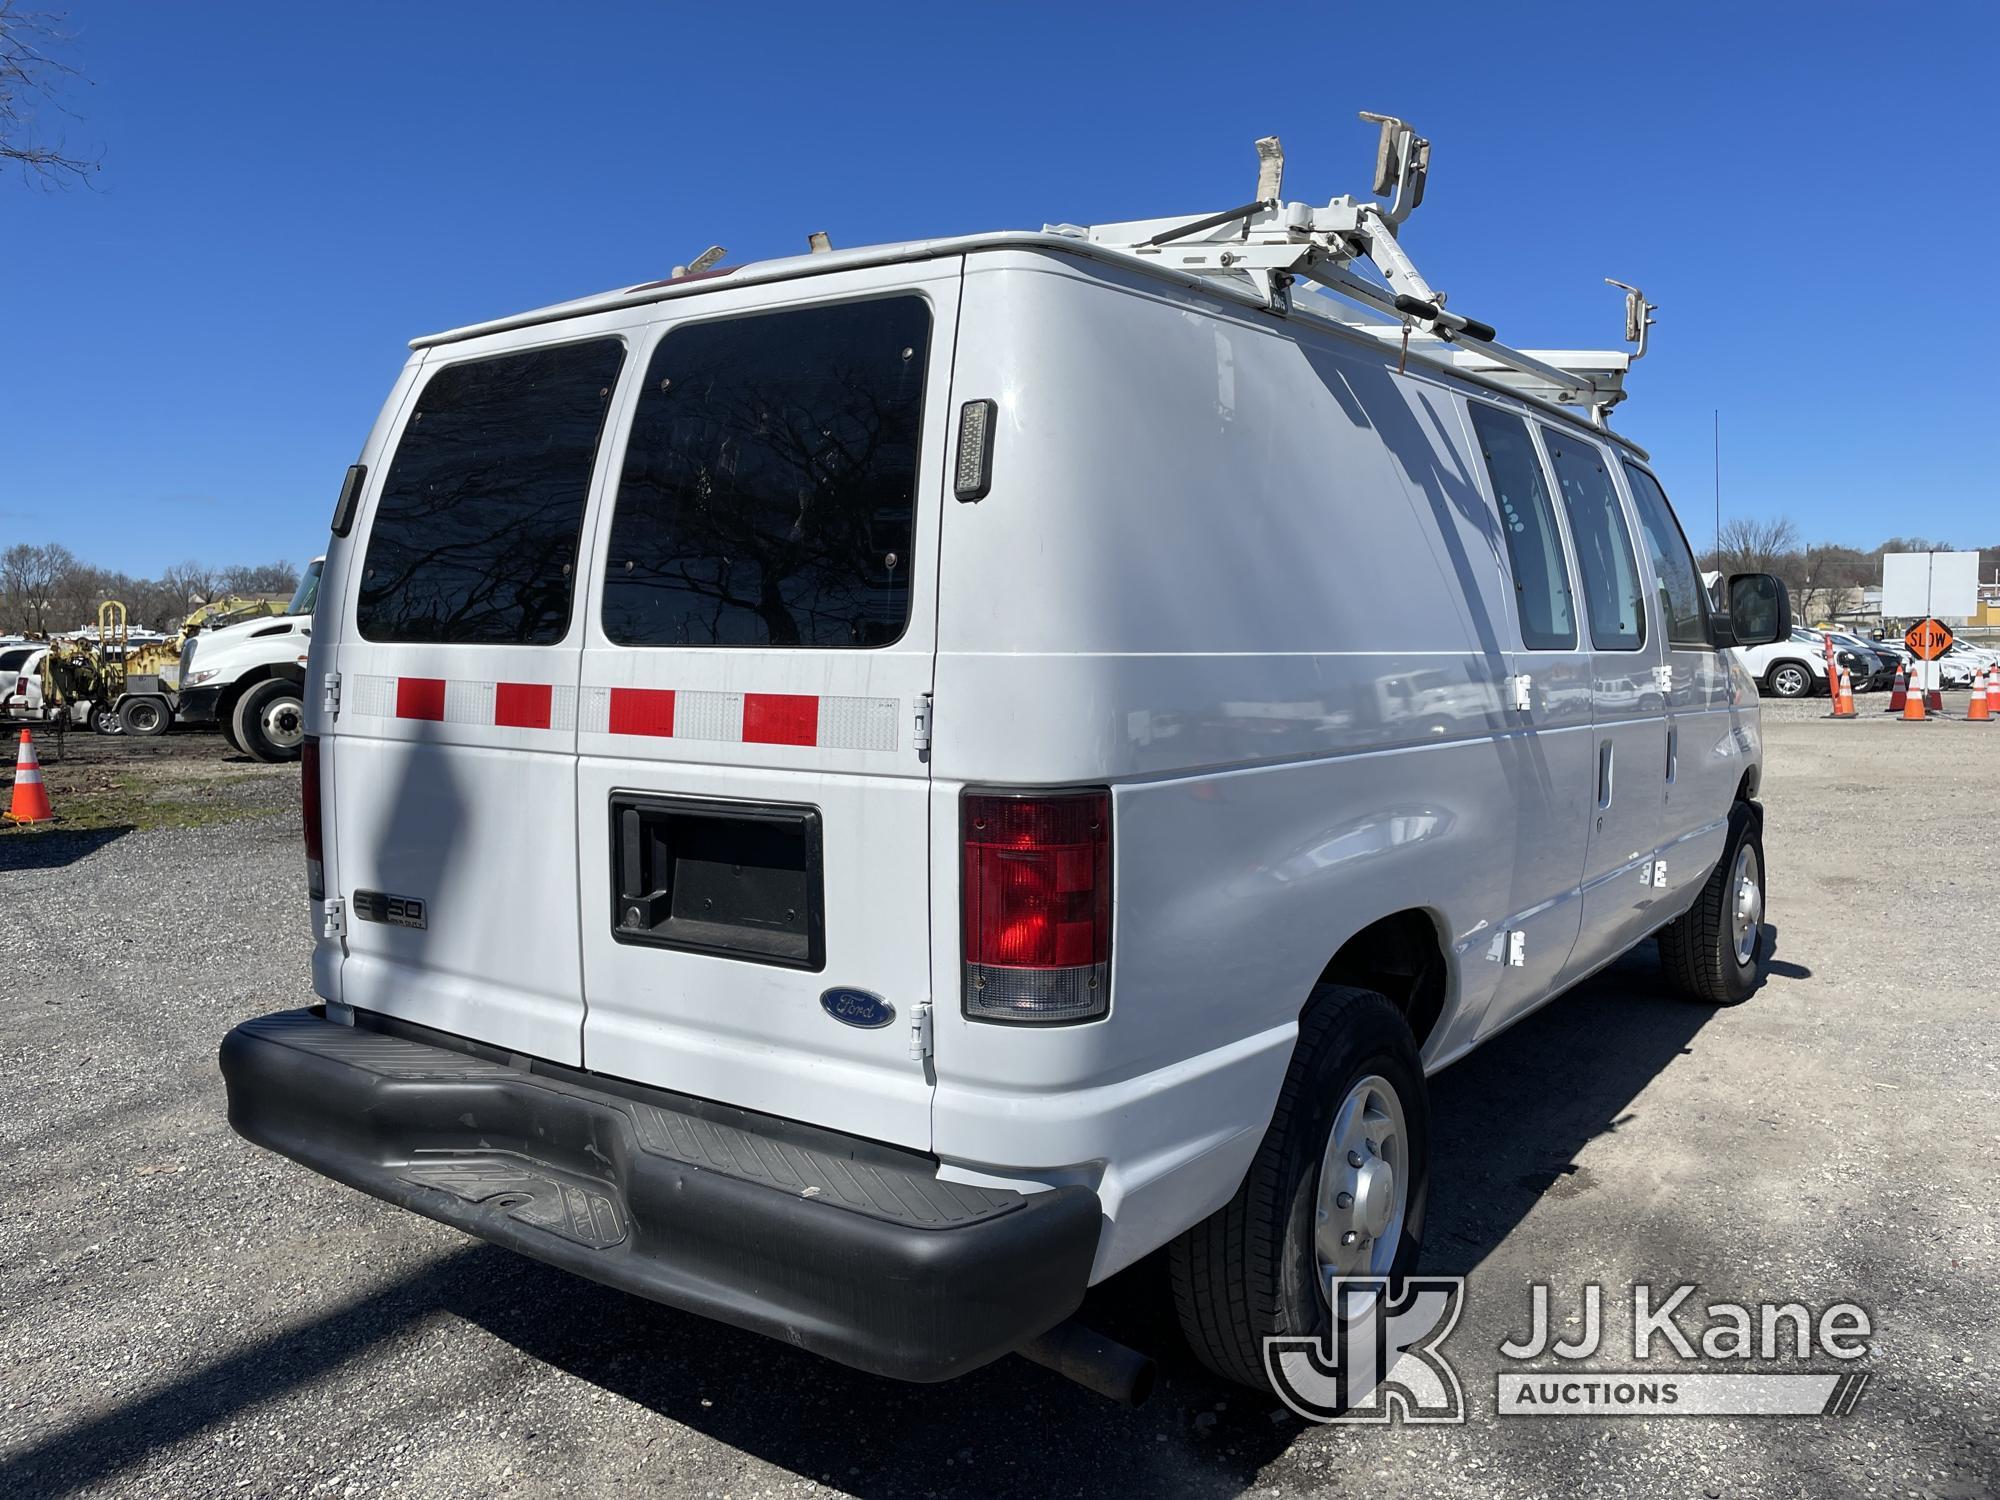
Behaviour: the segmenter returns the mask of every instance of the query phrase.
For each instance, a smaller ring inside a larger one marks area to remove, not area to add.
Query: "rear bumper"
[[[764,1116],[564,1070],[527,1070],[413,1037],[339,1025],[303,1009],[243,1023],[225,1037],[220,1052],[232,1126],[245,1137],[344,1183],[490,1241],[641,1296],[778,1338],[866,1371],[912,1381],[944,1380],[992,1361],[1064,1319],[1081,1302],[1100,1233],[1099,1201],[1082,1186],[1026,1195],[940,1182],[929,1157]]]

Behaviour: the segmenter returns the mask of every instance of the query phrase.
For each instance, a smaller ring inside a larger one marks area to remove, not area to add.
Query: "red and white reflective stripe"
[[[594,686],[582,690],[580,727],[584,732],[713,742],[772,744],[822,748],[894,751],[899,743],[898,699]],[[563,730],[579,727],[577,690],[570,686],[357,674],[345,706],[358,716],[481,726]]]
[[[899,745],[898,699],[636,688],[587,688],[583,690],[580,727],[586,733],[646,736],[700,741],[772,744],[825,748],[892,751]]]
[[[438,678],[357,674],[347,704],[355,714],[381,718],[509,728],[567,730],[575,728],[576,690],[573,686],[515,682],[482,682]]]

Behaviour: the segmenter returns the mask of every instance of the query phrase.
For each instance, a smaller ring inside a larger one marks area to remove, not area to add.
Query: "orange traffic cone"
[[[1914,670],[1905,699],[1905,705],[1902,719],[1906,722],[1925,722],[1927,717],[1925,709],[1926,694]]]
[[[1978,722],[1990,721],[1991,715],[1990,695],[1991,677],[1986,671],[1980,671],[1974,678],[1966,717],[1968,722]]]
[[[1996,667],[1989,674],[1986,692],[1989,722],[2000,721],[2000,667]]]
[[[1909,681],[1909,675],[1906,664],[1900,661],[1893,678],[1891,697],[1886,711],[1892,713],[1900,713],[1904,711]]]
[[[1851,675],[1847,668],[1841,667],[1838,672],[1833,708],[1831,717],[1838,719],[1855,718],[1857,715],[1852,690]]]
[[[23,726],[20,736],[11,806],[7,816],[9,820],[24,823],[48,822],[53,820],[53,813],[29,729]]]

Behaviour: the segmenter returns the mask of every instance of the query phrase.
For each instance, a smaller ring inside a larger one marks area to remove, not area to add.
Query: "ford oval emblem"
[[[825,991],[820,998],[821,1006],[830,1016],[844,1024],[863,1029],[878,1029],[891,1023],[895,1017],[894,1007],[880,997],[862,990],[849,988],[833,988]]]

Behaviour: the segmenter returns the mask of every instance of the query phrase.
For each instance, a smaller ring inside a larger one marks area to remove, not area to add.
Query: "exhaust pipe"
[[[1062,1323],[1015,1351],[1021,1356],[1128,1408],[1138,1408],[1151,1396],[1157,1375],[1157,1363],[1150,1357],[1117,1342],[1072,1319]]]

